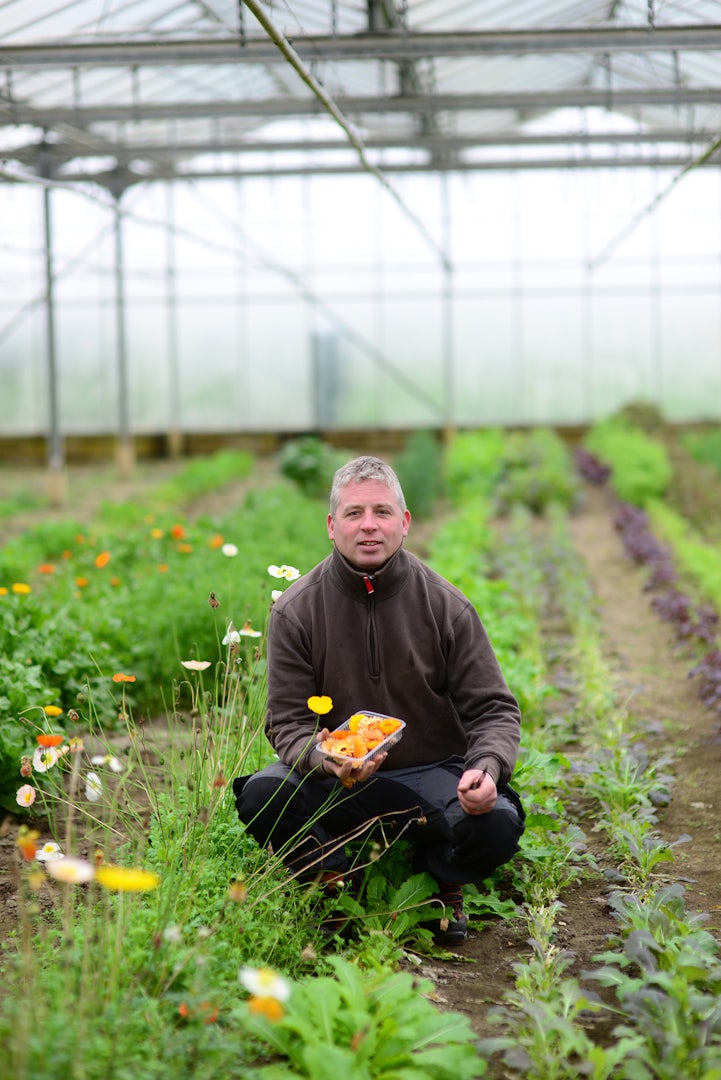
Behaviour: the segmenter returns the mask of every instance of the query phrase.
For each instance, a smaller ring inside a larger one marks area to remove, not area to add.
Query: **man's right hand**
[[[321,760],[320,771],[329,775],[333,775],[347,787],[351,787],[357,782],[362,782],[367,780],[376,772],[387,757],[387,753],[383,752],[363,763],[357,765],[352,761],[339,762],[324,756]],[[329,729],[325,728],[316,735],[316,740],[319,744],[330,735]]]

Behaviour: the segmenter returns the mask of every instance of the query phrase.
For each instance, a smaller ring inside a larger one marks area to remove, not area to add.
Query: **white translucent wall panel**
[[[663,411],[671,419],[684,420],[690,418],[718,418],[721,399],[721,309],[718,296],[687,295],[666,295],[660,309],[661,360],[660,365],[660,394]]]
[[[459,425],[463,426],[504,424],[518,422],[517,388],[520,376],[518,359],[519,355],[517,303],[506,295],[475,296],[467,294],[455,300],[453,334],[456,358],[454,365],[455,413]]]
[[[615,293],[593,296],[591,303],[591,319],[593,344],[590,381],[590,416],[603,417],[630,401],[657,401],[659,388],[657,365],[654,358],[653,347],[655,337],[654,320],[655,306],[646,292],[636,295]]]
[[[337,427],[420,426],[443,421],[449,408],[456,423],[582,423],[607,414],[630,400],[655,400],[672,418],[721,418],[721,181],[717,170],[697,170],[672,188],[673,173],[609,170],[389,177],[407,211],[371,176],[235,180],[138,186],[122,197],[123,278],[131,419],[133,430],[308,430],[318,426],[324,403],[318,396],[319,363],[334,371],[332,421]],[[56,190],[52,194],[57,342],[62,424],[65,432],[116,429],[117,358],[115,208],[108,198]],[[47,371],[42,190],[0,185],[0,379],[0,434],[44,431]],[[447,242],[454,273],[446,275],[436,245]]]
[[[70,430],[80,432],[95,432],[114,431],[117,427],[117,369],[115,351],[115,312],[112,306],[58,304],[56,319],[58,347],[57,352],[58,387],[62,420]]]
[[[164,304],[153,301],[138,302],[131,300],[126,304],[126,328],[128,381],[130,386],[130,409],[133,429],[139,432],[160,432],[175,428],[177,421],[173,411],[172,376],[168,342],[169,334],[169,314]]]
[[[584,389],[584,330],[583,307],[578,304],[571,305],[562,297],[524,297],[520,313],[521,331],[521,352],[516,391],[516,403],[519,421],[532,424],[557,423],[573,423],[574,419],[585,412]]]
[[[24,434],[28,432],[42,432],[46,428],[48,411],[45,366],[43,358],[45,335],[44,312],[34,309],[25,316],[15,330],[4,338],[0,347],[0,436]]]
[[[517,237],[513,224],[518,214],[518,178],[511,174],[489,173],[481,178],[476,174],[465,173],[449,177],[448,186],[450,204],[452,209],[450,227],[450,250],[456,269],[461,272],[468,263],[489,266],[508,263],[517,257]]]

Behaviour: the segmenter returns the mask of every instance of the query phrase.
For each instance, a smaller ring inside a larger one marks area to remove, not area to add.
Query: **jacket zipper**
[[[364,575],[363,580],[368,596],[367,648],[369,669],[372,677],[378,678],[380,674],[378,658],[377,638],[375,620],[375,592],[372,579],[369,575]]]

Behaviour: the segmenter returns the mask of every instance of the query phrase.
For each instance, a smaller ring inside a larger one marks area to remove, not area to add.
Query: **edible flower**
[[[34,803],[37,793],[35,788],[32,785],[26,784],[20,787],[16,794],[16,801],[19,806],[24,807],[29,807]]]
[[[292,566],[284,564],[280,565],[271,564],[271,565],[267,567],[269,575],[278,578],[284,578],[289,581],[293,581],[300,577],[300,570]]]
[[[307,698],[307,705],[310,710],[318,715],[324,715],[331,711],[333,704],[332,698],[326,695],[319,696],[315,695]]]

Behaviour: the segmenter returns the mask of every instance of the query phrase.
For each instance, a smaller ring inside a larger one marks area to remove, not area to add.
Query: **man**
[[[326,528],[334,549],[328,557],[287,589],[271,610],[267,648],[268,700],[266,733],[280,761],[233,783],[239,816],[259,843],[272,846],[293,872],[329,881],[348,872],[347,839],[375,826],[411,842],[415,855],[414,870],[431,873],[438,885],[438,899],[448,913],[432,925],[438,943],[456,945],[468,936],[462,898],[462,883],[479,884],[517,852],[524,814],[519,798],[508,786],[515,763],[520,734],[520,710],[504,679],[485,630],[472,604],[459,590],[402,547],[411,519],[397,475],[384,461],[366,456],[351,460],[334,475]],[[402,739],[388,751],[355,767],[353,762],[338,763],[319,752],[318,744],[354,713],[376,711],[406,721]],[[320,696],[332,699],[333,707],[322,723],[309,711],[308,700]]]

